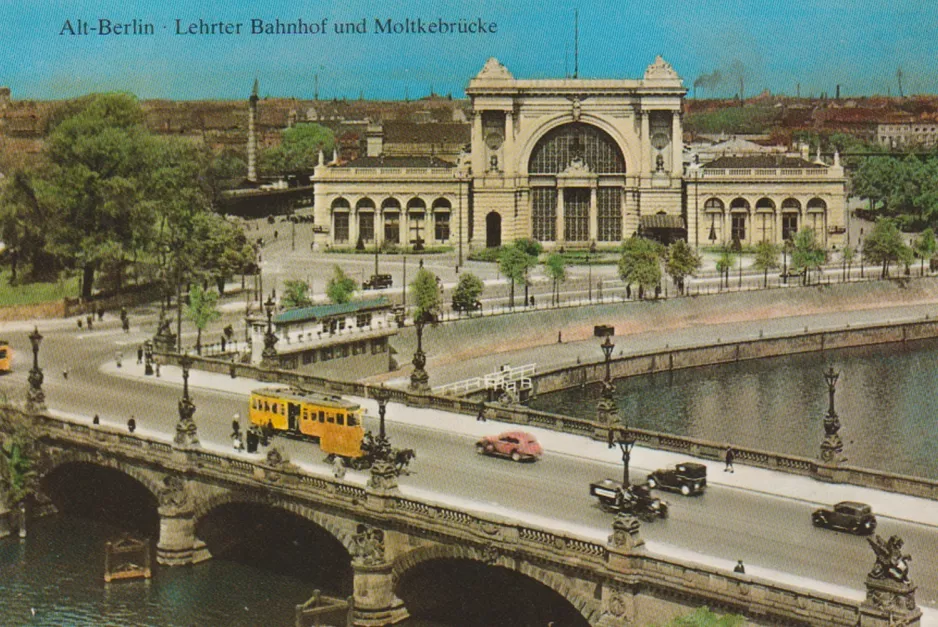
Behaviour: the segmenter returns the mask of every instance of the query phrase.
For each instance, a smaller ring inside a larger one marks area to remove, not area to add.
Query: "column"
[[[672,136],[671,140],[672,154],[672,177],[681,177],[683,168],[682,157],[683,147],[682,134],[681,113],[677,111],[672,113]]]
[[[514,112],[511,110],[505,112],[505,139],[502,151],[502,168],[506,176],[510,176],[514,175],[515,152],[514,151]]]
[[[592,243],[598,240],[598,212],[597,191],[597,187],[594,183],[590,190],[589,226],[589,239]]]
[[[641,116],[641,135],[640,139],[641,159],[641,167],[640,176],[645,177],[650,176],[651,169],[650,160],[651,159],[650,152],[651,148],[650,139],[650,127],[649,112],[643,109],[640,114]]]
[[[379,247],[384,243],[384,220],[383,213],[380,208],[376,206],[374,213],[374,230],[375,244]]]
[[[564,188],[558,186],[557,191],[556,233],[555,236],[555,241],[559,244],[564,242],[564,202],[563,198],[564,192]]]
[[[355,208],[351,208],[349,214],[349,238],[351,246],[353,247],[357,246],[359,231],[359,223],[360,215],[359,210]]]
[[[629,192],[623,189],[619,192],[621,221],[620,228],[620,241],[627,238],[627,207],[626,196]]]
[[[483,136],[482,117],[481,111],[474,111],[473,116],[471,141],[472,157],[472,168],[474,173],[478,176],[485,172],[487,165],[485,162],[485,145]]]
[[[166,513],[160,511],[160,529],[156,555],[158,564],[173,566],[193,565],[197,552],[195,530],[195,521],[191,513],[182,513],[178,512]],[[203,560],[209,558],[203,544],[199,552],[204,553]]]
[[[406,206],[401,208],[399,226],[400,233],[399,237],[401,246],[405,247],[410,245],[410,239],[411,237],[410,230],[409,211]]]
[[[782,215],[781,204],[776,205],[778,208],[775,213],[775,230],[773,240],[774,244],[781,245],[785,242],[782,237]]]

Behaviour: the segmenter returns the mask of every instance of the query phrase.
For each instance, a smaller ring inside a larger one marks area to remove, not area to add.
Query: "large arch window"
[[[371,199],[366,197],[359,200],[356,204],[356,211],[359,227],[359,238],[364,242],[370,242],[375,240],[375,204]]]
[[[592,172],[604,174],[617,173],[625,173],[625,162],[621,150],[609,134],[596,127],[581,123],[573,123],[561,126],[550,131],[539,141],[532,152],[528,166],[528,174],[555,174],[566,170],[574,159],[582,159]]]
[[[425,233],[424,233],[426,214],[426,204],[421,198],[415,197],[407,202],[407,216],[410,233],[408,235],[408,243],[422,246],[425,242]]]
[[[432,204],[432,213],[434,224],[434,237],[436,241],[443,242],[450,240],[451,206],[450,201],[444,198],[438,198]]]
[[[709,212],[723,212],[725,206],[722,200],[718,198],[713,197],[706,200],[704,204],[704,211]]]
[[[387,198],[382,203],[381,207],[383,219],[384,235],[384,241],[395,244],[400,244],[400,216],[401,206],[399,201],[394,198]]]
[[[343,197],[339,197],[334,200],[331,205],[333,221],[333,241],[337,243],[346,243],[349,241],[350,207],[349,201]]]
[[[819,198],[815,198],[810,199],[807,203],[806,208],[808,212],[822,212],[826,211],[827,206],[825,201]]]
[[[622,239],[621,187],[600,187],[597,191],[597,214],[598,240],[604,242],[614,242]]]
[[[782,240],[791,240],[797,232],[799,227],[799,216],[801,209],[801,204],[797,199],[791,198],[787,198],[781,203],[782,217]]]

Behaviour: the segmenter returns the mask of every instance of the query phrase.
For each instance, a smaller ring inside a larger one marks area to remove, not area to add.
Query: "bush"
[[[468,259],[472,261],[497,262],[501,248],[502,247],[495,247],[493,248],[484,248],[472,251],[468,254]]]

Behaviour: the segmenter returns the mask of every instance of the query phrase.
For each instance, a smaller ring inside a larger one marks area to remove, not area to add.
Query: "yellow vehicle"
[[[7,341],[3,340],[0,340],[0,374],[5,374],[11,372],[12,368],[12,350]]]
[[[252,391],[249,403],[249,418],[251,423],[260,427],[271,426],[276,433],[319,440],[321,449],[326,453],[352,459],[363,457],[362,442],[365,433],[362,423],[363,411],[359,405],[342,399],[337,396],[329,396],[287,387],[268,387]]]

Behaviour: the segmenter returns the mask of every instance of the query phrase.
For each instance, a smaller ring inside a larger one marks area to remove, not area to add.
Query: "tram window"
[[[270,410],[269,404],[265,399],[264,404],[264,410],[265,412],[269,412]]]
[[[342,413],[338,413],[336,417],[337,417],[337,424],[341,426],[344,426],[345,420],[345,415]]]
[[[335,415],[331,413],[327,415],[327,422],[330,423],[334,424],[335,422]]]
[[[353,413],[349,413],[348,415],[347,426],[354,427],[354,426],[358,426],[358,422],[357,415]]]
[[[325,415],[324,411],[320,410],[319,413],[319,422],[321,423],[325,422]]]
[[[302,410],[302,418],[304,421],[308,420],[308,409],[304,406]]]

